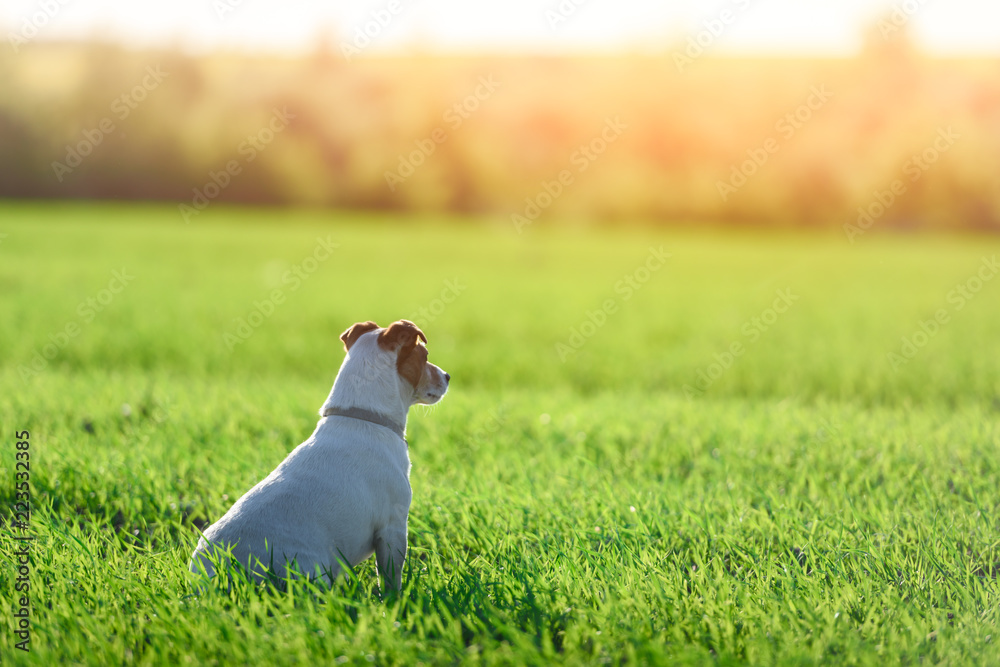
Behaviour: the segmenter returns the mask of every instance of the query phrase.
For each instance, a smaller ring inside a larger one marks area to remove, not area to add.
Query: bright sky
[[[337,46],[353,42],[358,29],[368,28],[371,42],[359,49],[364,53],[405,52],[409,50],[475,52],[575,52],[599,50],[667,51],[713,26],[719,35],[702,36],[713,51],[729,53],[817,54],[851,54],[858,49],[860,31],[897,7],[898,22],[907,23],[920,47],[938,54],[1000,54],[1000,0],[669,0],[658,2],[635,0],[509,0],[478,4],[467,0],[363,0],[315,2],[304,0],[174,0],[4,0],[0,7],[0,34],[4,41],[108,36],[131,45],[172,44],[195,50],[229,47],[274,51],[309,51],[324,34]],[[385,27],[372,22],[380,15]]]

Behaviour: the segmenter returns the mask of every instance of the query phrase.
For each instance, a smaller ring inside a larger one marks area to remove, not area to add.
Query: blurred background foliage
[[[510,219],[563,170],[570,169],[575,181],[542,212],[543,218],[693,224],[723,220],[739,225],[840,226],[851,222],[898,178],[908,189],[877,222],[880,228],[1000,231],[1000,60],[929,58],[903,45],[875,40],[856,58],[790,59],[700,57],[680,69],[671,54],[645,56],[363,57],[348,62],[332,43],[298,58],[241,54],[188,55],[178,51],[136,51],[101,43],[31,43],[18,51],[0,50],[0,198],[148,199],[190,204],[233,159],[241,168],[218,193],[217,201],[403,211],[473,213]],[[573,166],[573,153],[599,136],[609,118],[628,126],[584,172]],[[771,137],[779,147],[736,191],[723,198],[718,188]],[[960,138],[914,182],[905,173],[907,161],[933,147],[940,131],[950,130]],[[404,182],[390,186],[386,178],[437,129],[446,137]],[[249,162],[240,147],[270,123],[277,108],[295,117]],[[818,87],[832,95],[787,137],[778,128]],[[129,106],[120,100],[147,80],[150,70],[164,73],[162,81]],[[76,168],[60,174],[75,146],[89,142],[93,147]],[[484,99],[472,99],[483,77],[498,84]],[[464,118],[448,111],[468,101]]]

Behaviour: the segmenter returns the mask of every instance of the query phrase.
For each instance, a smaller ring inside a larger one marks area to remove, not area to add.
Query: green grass
[[[14,650],[12,605],[0,615],[0,659],[19,664],[443,664],[735,664],[997,663],[1000,619],[1000,280],[989,282],[959,310],[947,296],[1000,247],[992,238],[864,237],[852,246],[842,237],[537,228],[519,236],[505,225],[215,208],[187,227],[171,207],[1,205],[0,210],[0,480],[5,555],[17,549],[8,525],[14,494],[14,431],[31,430],[32,652]],[[343,355],[337,335],[359,319],[390,320],[413,315],[430,338],[431,359],[453,374],[451,393],[440,405],[411,412],[409,431],[414,501],[410,516],[410,554],[401,597],[381,600],[372,561],[329,592],[301,583],[284,592],[244,585],[196,594],[185,567],[199,532],[309,434]],[[950,318],[909,363],[894,371],[887,357],[941,308]],[[225,337],[275,288],[285,297],[247,340],[228,350]],[[295,289],[280,276],[328,236],[340,247]],[[651,245],[673,255],[627,301],[614,284],[645,262]],[[618,308],[563,362],[556,348],[609,298]],[[740,330],[771,305],[779,288],[799,297],[755,342]],[[123,268],[136,277],[89,322],[77,311]],[[686,391],[736,341],[746,349],[706,390]],[[462,292],[432,317],[416,316],[457,279]],[[58,348],[39,373],[29,369],[52,335]],[[4,600],[16,600],[10,568],[0,583]],[[61,346],[58,333],[74,322],[80,331]]]

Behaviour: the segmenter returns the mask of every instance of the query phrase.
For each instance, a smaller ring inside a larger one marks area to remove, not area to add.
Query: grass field
[[[16,432],[30,431],[30,653],[16,650],[17,568],[3,569],[0,657],[13,664],[725,664],[1000,663],[1000,282],[990,273],[1000,239],[947,237],[821,236],[528,227],[520,236],[504,225],[214,207],[186,227],[172,206],[0,205],[0,210],[0,465],[4,553],[13,559],[23,544],[9,524],[15,499]],[[300,583],[281,593],[248,585],[196,595],[185,569],[199,532],[309,434],[344,353],[337,336],[356,320],[414,318],[430,339],[431,359],[452,374],[451,392],[439,406],[412,410],[408,427],[414,496],[404,591],[398,599],[381,600],[372,561],[330,592]]]

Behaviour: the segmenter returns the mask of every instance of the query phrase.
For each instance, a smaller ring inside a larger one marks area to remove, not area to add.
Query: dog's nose
[[[446,372],[444,375],[446,382],[450,382],[450,374]]]

